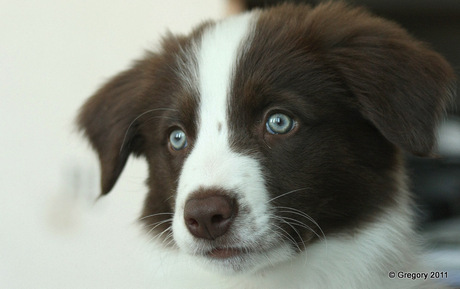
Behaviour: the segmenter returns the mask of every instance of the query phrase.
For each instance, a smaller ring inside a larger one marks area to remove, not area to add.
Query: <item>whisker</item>
[[[172,215],[175,213],[170,213],[166,212],[164,213],[159,213],[146,216],[143,217],[139,219],[139,221],[149,218],[162,215]]]
[[[322,237],[322,239],[313,229],[308,226],[309,229],[313,232],[314,232],[317,237],[321,240],[325,242],[326,250],[327,253],[328,251],[328,247],[327,238],[323,230],[319,224],[310,216],[304,212],[294,208],[288,207],[279,206],[274,208],[280,209],[284,209],[286,211],[281,211],[279,212],[283,212],[295,214],[303,217],[307,219],[317,226],[321,233]],[[299,221],[299,220],[295,220],[297,221],[307,226],[307,225],[302,222]]]
[[[280,206],[274,207],[278,209],[282,209],[289,210],[286,212],[290,212],[304,217],[311,221],[316,225],[317,225],[316,221],[310,216],[306,213],[298,209],[290,207]]]
[[[321,238],[325,238],[324,234],[318,224],[313,220],[302,214],[296,212],[294,211],[287,210],[283,211],[278,211],[281,213],[288,213],[298,215],[308,219],[310,221],[317,226],[322,233],[322,236],[320,236],[315,232],[318,238],[323,239]],[[294,220],[306,226],[314,232],[314,230],[309,226],[299,220],[291,218],[286,217],[284,218]]]
[[[270,228],[268,229],[276,235],[276,239],[277,238],[282,241],[283,239],[284,241],[283,234],[281,234],[281,233]]]
[[[173,230],[171,229],[173,228],[169,227],[167,228],[161,232],[158,236],[159,240],[160,239],[162,235],[166,232]]]
[[[291,221],[296,223],[291,223],[294,225],[300,226],[301,227],[307,229],[313,233],[321,240],[322,240],[322,236],[321,236],[314,230],[309,226],[302,222],[296,219],[288,217],[282,217],[283,219]]]
[[[150,227],[154,226],[154,228],[153,229],[160,225],[168,222],[172,222],[173,218],[169,218],[164,220],[158,221],[148,225],[148,227]]]
[[[174,240],[172,231],[171,231],[166,238],[165,241],[169,239],[170,239],[169,242],[164,245],[165,247],[169,247],[172,244],[174,244]]]
[[[291,194],[299,191],[309,189],[307,188],[299,188],[301,189],[296,189],[282,194],[275,197],[267,201],[266,203],[268,203],[272,202],[272,201],[285,196],[289,194]]]
[[[307,263],[307,247],[303,239],[299,233],[293,226],[293,225],[288,222],[284,220],[280,217],[275,217],[278,219],[279,219],[290,226],[295,230],[303,244],[304,248],[303,253],[304,251],[305,256],[304,261],[304,265],[308,264]],[[296,245],[299,250],[300,253],[301,251],[299,247],[296,242]],[[326,251],[327,249],[327,244],[326,246]]]
[[[299,237],[302,243],[303,243],[303,247],[306,248],[306,245],[302,237],[296,228],[289,222],[282,217],[276,217],[277,219],[290,226],[296,233]]]
[[[286,234],[285,236],[289,238],[292,242],[292,244],[293,244],[298,248],[299,252],[302,251],[299,246],[295,240],[295,238],[285,230],[279,226],[275,224],[272,225],[276,227],[285,233]]]
[[[296,244],[295,240],[293,240],[292,236],[284,230],[283,229],[284,233],[282,232],[277,231],[273,229],[269,228],[270,231],[276,236],[277,240],[278,240],[284,243],[288,242],[291,243]],[[289,240],[287,241],[286,242],[286,237]],[[279,227],[275,225],[275,226],[279,228]]]
[[[148,226],[152,226],[154,227],[150,229],[147,234],[149,234],[159,226],[168,222],[172,222],[173,219],[171,218],[167,219],[162,221],[156,222]]]
[[[274,265],[271,259],[268,255],[268,254],[264,252],[263,255],[267,260],[272,268],[273,266],[274,268]]]
[[[161,239],[161,237],[164,233],[169,231],[173,229],[171,227],[167,227],[169,228],[164,229],[160,234],[156,235],[149,239],[149,242],[153,242],[157,240],[157,239]],[[164,241],[163,239],[162,244]]]
[[[319,224],[310,216],[304,212],[301,211],[297,209],[288,207],[284,207],[280,206],[275,208],[284,209],[287,211],[281,211],[279,212],[283,212],[295,214],[303,217],[307,219],[317,226],[321,233],[325,242],[326,241],[326,237],[324,232]]]

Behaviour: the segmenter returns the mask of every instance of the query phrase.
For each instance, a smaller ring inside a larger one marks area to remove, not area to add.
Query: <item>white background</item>
[[[161,36],[169,30],[175,33],[186,33],[203,20],[221,18],[225,13],[227,3],[223,0],[67,0],[63,1],[51,0],[30,1],[20,0],[0,0],[0,288],[16,289],[21,288],[147,288],[150,280],[145,280],[147,264],[151,265],[156,253],[144,254],[150,247],[139,235],[140,230],[135,221],[140,211],[145,193],[146,165],[140,160],[130,160],[119,182],[111,194],[95,203],[99,186],[99,170],[96,156],[75,129],[74,120],[80,105],[105,81],[117,72],[126,68],[132,60],[140,57],[145,49],[156,50]]]

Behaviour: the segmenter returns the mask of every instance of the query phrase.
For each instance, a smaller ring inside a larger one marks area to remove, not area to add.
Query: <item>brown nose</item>
[[[234,199],[224,195],[211,194],[211,195],[200,196],[192,197],[185,203],[184,214],[185,223],[190,233],[199,238],[213,240],[225,234],[229,229],[236,212],[236,203]]]

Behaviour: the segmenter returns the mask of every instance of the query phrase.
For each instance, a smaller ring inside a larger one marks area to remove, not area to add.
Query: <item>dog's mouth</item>
[[[293,252],[289,244],[284,244],[265,246],[257,245],[259,246],[214,246],[199,253],[195,251],[194,255],[204,257],[205,264],[210,264],[212,269],[220,272],[231,273],[229,274],[245,271],[256,271],[266,266],[279,262],[287,260],[293,256]]]

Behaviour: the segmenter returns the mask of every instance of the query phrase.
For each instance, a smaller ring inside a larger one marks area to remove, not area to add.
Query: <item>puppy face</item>
[[[269,10],[252,12],[217,23],[206,23],[186,37],[166,37],[161,51],[149,54],[101,88],[82,108],[78,123],[99,154],[102,172],[102,192],[106,195],[111,190],[131,153],[145,156],[149,166],[148,193],[142,218],[150,232],[165,238],[165,242],[222,270],[238,271],[258,268],[288,259],[314,242],[323,242],[329,234],[351,232],[373,221],[379,213],[393,205],[401,185],[397,176],[402,173],[401,149],[420,155],[430,154],[434,144],[434,129],[448,99],[454,79],[452,71],[444,59],[411,38],[395,24],[373,17],[360,9],[350,9],[342,4],[326,4],[314,8],[285,5]]]

